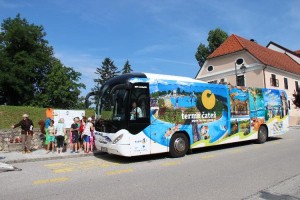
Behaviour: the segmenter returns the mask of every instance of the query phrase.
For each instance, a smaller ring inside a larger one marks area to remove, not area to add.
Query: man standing
[[[12,128],[15,128],[21,126],[22,131],[21,129],[22,146],[22,152],[23,154],[27,152],[27,153],[31,153],[30,149],[32,136],[33,136],[33,123],[31,119],[30,121],[28,114],[24,114],[23,116],[23,120],[22,120],[17,124],[12,126]]]

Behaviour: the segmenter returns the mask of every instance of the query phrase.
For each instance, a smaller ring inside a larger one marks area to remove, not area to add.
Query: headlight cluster
[[[120,135],[116,138],[114,139],[112,143],[115,144],[123,138],[123,134]]]

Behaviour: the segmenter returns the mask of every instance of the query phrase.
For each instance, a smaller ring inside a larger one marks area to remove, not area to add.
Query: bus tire
[[[174,158],[181,157],[185,156],[189,148],[189,143],[188,139],[186,135],[182,133],[177,133],[173,135],[170,141],[169,152],[170,156]]]
[[[265,142],[266,142],[266,141],[268,137],[268,131],[266,127],[264,126],[260,126],[258,133],[257,143],[261,144]]]

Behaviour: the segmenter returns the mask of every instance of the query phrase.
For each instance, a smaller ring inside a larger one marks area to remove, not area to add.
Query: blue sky
[[[47,34],[46,38],[54,49],[56,57],[60,59],[64,65],[71,67],[82,73],[82,81],[88,88],[82,92],[84,96],[94,85],[94,81],[96,68],[100,66],[105,57],[110,57],[121,70],[127,58],[135,71],[167,74],[194,77],[198,71],[199,67],[194,56],[200,42],[206,44],[208,31],[219,27],[229,34],[236,34],[247,39],[254,38],[260,45],[267,45],[270,40],[292,50],[300,49],[300,11],[300,0],[266,0],[262,1],[254,0],[229,0],[225,1],[219,0],[212,1],[206,0],[114,0],[107,1],[101,0],[87,0],[83,1],[77,0],[0,0],[0,22],[9,17],[15,17],[18,12],[31,23],[43,26]]]

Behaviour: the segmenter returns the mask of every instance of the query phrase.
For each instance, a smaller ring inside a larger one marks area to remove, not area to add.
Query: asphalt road
[[[172,159],[165,154],[130,158],[125,158],[112,155],[103,155],[96,157],[88,157],[14,164],[23,171],[17,171],[0,173],[1,186],[0,191],[0,199],[6,200],[21,199],[118,199],[126,200],[132,199],[206,199],[300,199],[300,130],[294,129],[287,134],[269,141],[264,144],[257,144],[250,142],[200,149],[182,158]]]

